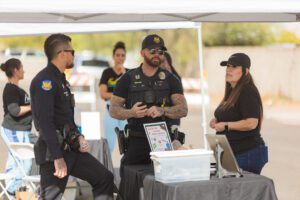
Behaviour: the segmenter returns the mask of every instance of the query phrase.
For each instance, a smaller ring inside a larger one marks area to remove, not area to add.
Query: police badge
[[[165,72],[159,72],[158,77],[159,75],[160,80],[165,80],[166,77]]]

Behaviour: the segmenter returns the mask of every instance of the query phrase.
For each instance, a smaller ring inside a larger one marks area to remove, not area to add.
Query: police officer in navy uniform
[[[113,175],[96,159],[88,153],[89,146],[83,135],[78,132],[74,120],[74,100],[73,95],[70,91],[70,86],[65,77],[64,71],[73,67],[74,53],[71,42],[71,38],[63,34],[53,34],[46,39],[44,46],[45,53],[48,59],[48,65],[38,73],[32,81],[30,88],[30,92],[32,99],[32,108],[34,121],[36,128],[39,132],[39,137],[35,147],[35,155],[37,164],[40,165],[41,181],[40,179],[41,190],[40,199],[61,199],[67,183],[69,174],[91,183],[94,199],[101,200],[112,200],[113,190]]]
[[[178,119],[186,116],[188,111],[186,100],[183,94],[183,89],[179,79],[169,72],[161,68],[160,67],[164,54],[167,49],[162,38],[155,34],[149,35],[142,41],[141,55],[145,61],[137,68],[130,70],[121,77],[117,84],[111,99],[110,113],[112,117],[121,120],[128,119],[128,129],[129,139],[127,147],[127,150],[122,158],[120,171],[121,177],[123,176],[123,169],[124,165],[141,164],[146,164],[151,163],[150,156],[150,147],[142,124],[149,123],[160,122],[165,121],[170,129],[172,119]],[[123,190],[124,182],[122,182],[123,178],[122,178],[120,187],[121,193]]]

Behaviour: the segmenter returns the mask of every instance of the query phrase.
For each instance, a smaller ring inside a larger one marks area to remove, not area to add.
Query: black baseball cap
[[[146,36],[143,41],[142,44],[142,49],[148,48],[146,49],[160,48],[165,51],[168,49],[165,47],[164,40],[159,36],[155,34],[151,34],[151,35]]]
[[[226,66],[230,64],[230,65],[237,66],[241,66],[245,68],[250,68],[251,64],[251,62],[249,56],[243,53],[236,53],[232,55],[231,55],[228,60],[229,61],[223,61],[219,64],[222,66]]]

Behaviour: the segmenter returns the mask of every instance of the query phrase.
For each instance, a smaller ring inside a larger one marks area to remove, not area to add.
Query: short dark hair
[[[62,34],[58,33],[60,34],[53,34],[48,37],[45,41],[44,46],[44,51],[48,59],[48,61],[51,61],[56,56],[59,51],[63,50],[63,48],[68,48],[69,46],[70,41],[71,43],[71,39],[69,36]]]
[[[7,77],[10,78],[12,77],[14,73],[14,69],[18,69],[19,70],[21,66],[21,62],[20,60],[15,58],[12,58],[8,60],[4,63],[2,63],[0,67],[2,71],[4,71]]]

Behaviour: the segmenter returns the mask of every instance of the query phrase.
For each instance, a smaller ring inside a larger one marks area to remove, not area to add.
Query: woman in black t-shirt
[[[181,80],[181,77],[180,76],[173,65],[172,59],[170,54],[167,52],[164,53],[164,58],[161,64],[161,68],[162,68],[169,71],[170,72],[174,75],[180,80]]]
[[[255,85],[249,70],[251,63],[250,58],[245,54],[241,53],[237,53],[230,56],[230,58],[226,61],[220,62],[221,66],[226,66],[226,81],[225,94],[222,101],[215,111],[215,117],[210,122],[210,127],[216,130],[218,134],[225,134],[230,144],[240,168],[244,170],[258,174],[260,174],[263,167],[268,161],[268,151],[260,134],[263,112],[262,101],[258,90]]]
[[[161,68],[166,70],[173,74],[174,76],[180,80],[181,86],[182,87],[181,77],[180,76],[173,65],[172,58],[170,54],[166,51],[164,54],[164,59],[163,59],[161,64]],[[171,121],[170,119],[172,125],[171,126],[171,130],[175,128],[176,130],[180,124],[180,119],[172,119]]]
[[[18,86],[20,80],[24,79],[24,73],[23,66],[20,60],[12,58],[1,64],[1,70],[4,71],[8,79],[8,82],[5,87],[3,93],[3,97],[4,119],[2,123],[2,129],[1,134],[3,138],[6,142],[12,142],[29,143],[29,135],[30,137],[32,119],[30,103],[30,97],[23,89]],[[22,183],[22,174],[19,170],[13,158],[9,155],[8,160],[6,166],[6,173],[12,174],[14,177],[14,179],[8,188],[8,192],[13,195],[18,187],[20,187]],[[25,172],[28,174],[31,168],[32,162],[28,160],[21,160],[20,162]]]
[[[103,73],[99,83],[100,94],[102,99],[106,101],[106,107],[104,115],[104,133],[107,139],[109,147],[111,152],[113,151],[116,140],[116,134],[114,130],[117,126],[120,130],[124,130],[125,125],[127,124],[127,120],[117,120],[115,119],[110,117],[109,111],[110,99],[112,95],[117,82],[119,79],[127,70],[124,66],[124,64],[126,56],[126,51],[125,44],[122,42],[117,42],[114,47],[113,51],[113,55],[114,65],[112,68],[107,68]]]

